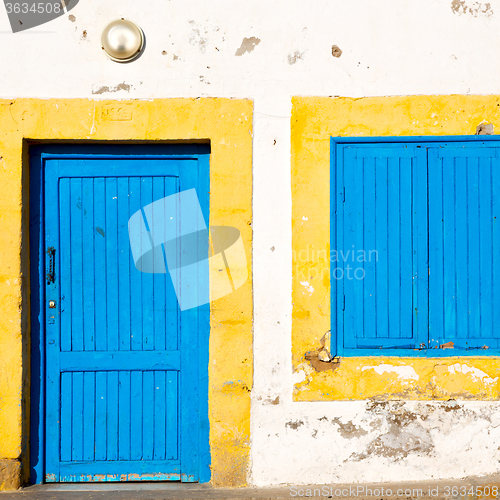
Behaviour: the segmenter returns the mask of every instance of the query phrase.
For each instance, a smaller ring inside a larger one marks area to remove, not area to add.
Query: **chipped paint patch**
[[[332,56],[336,58],[342,57],[341,56],[343,52],[337,45],[333,45],[332,48]]]
[[[343,423],[339,417],[334,417],[331,422],[338,426],[338,431],[341,436],[346,439],[358,438],[366,435],[370,432],[361,427],[356,425],[350,419],[347,423]]]
[[[493,135],[494,133],[494,125],[490,123],[482,123],[477,126],[476,131],[476,135]]]
[[[251,53],[254,49],[261,41],[259,38],[253,37],[249,37],[251,38],[244,38],[242,42],[240,47],[236,50],[235,54],[236,56],[240,56],[246,53]]]
[[[361,371],[369,370],[373,370],[380,375],[382,375],[385,373],[393,373],[397,374],[398,378],[405,379],[416,380],[420,379],[412,366],[396,366],[388,364],[380,364],[382,365],[370,366],[363,366]]]
[[[307,281],[303,281],[299,283],[310,293],[311,296],[314,291],[314,289],[312,285]]]
[[[191,35],[188,42],[192,45],[198,46],[201,53],[206,53],[206,47],[208,40],[207,36],[208,32],[206,29],[198,27],[193,20],[189,21],[192,26],[192,30]],[[200,31],[203,30],[203,33]]]
[[[289,54],[287,58],[288,62],[289,65],[293,65],[297,63],[299,60],[303,59],[304,52],[295,51],[293,54]]]
[[[493,15],[493,11],[489,2],[485,3],[475,2],[467,2],[464,0],[452,0],[451,4],[451,8],[454,13],[459,15],[464,14],[468,14],[474,17],[483,16],[490,17]]]
[[[500,398],[499,382],[500,368],[496,358],[469,358],[466,365],[460,357],[434,359],[416,358],[395,358],[381,357],[378,361],[372,357],[362,357],[354,358],[344,357],[334,370],[326,370],[306,369],[306,364],[302,363],[297,367],[307,375],[294,386],[294,400],[301,401],[372,399],[381,401],[399,399],[436,400],[468,400],[472,399],[495,400]],[[333,363],[323,363],[328,366]]]
[[[285,427],[288,427],[293,430],[297,430],[300,426],[304,425],[304,423],[302,420],[298,420],[296,421],[290,421],[285,423]]]
[[[103,94],[106,93],[113,93],[118,92],[122,90],[128,92],[130,92],[131,88],[131,85],[127,84],[124,82],[114,86],[116,87],[102,86],[100,87],[95,90],[92,90],[92,94],[97,95]]]
[[[493,384],[498,382],[499,377],[492,378],[488,376],[488,374],[481,370],[475,367],[471,367],[466,364],[462,364],[456,363],[448,368],[449,372],[453,374],[459,372],[457,373],[470,374],[476,380],[480,380],[486,384]]]

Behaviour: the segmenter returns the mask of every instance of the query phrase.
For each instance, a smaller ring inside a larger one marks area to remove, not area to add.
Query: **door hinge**
[[[343,295],[342,306],[342,310],[345,311],[345,295]]]
[[[343,202],[345,202],[345,188],[343,185],[341,188],[341,192],[340,192],[342,199]]]

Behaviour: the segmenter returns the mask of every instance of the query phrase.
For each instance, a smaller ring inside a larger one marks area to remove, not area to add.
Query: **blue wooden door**
[[[181,312],[169,273],[140,272],[134,264],[129,237],[129,219],[154,201],[195,188],[205,219],[208,223],[208,155],[119,155],[119,148],[112,154],[83,154],[77,155],[41,154],[44,176],[45,330],[45,481],[94,481],[161,480],[204,481],[208,479],[208,441],[207,414],[208,304]],[[138,236],[146,238],[156,230],[145,222],[148,234]]]

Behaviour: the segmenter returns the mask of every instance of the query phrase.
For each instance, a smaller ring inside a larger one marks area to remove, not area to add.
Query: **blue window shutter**
[[[345,300],[344,311],[341,307],[331,308],[337,311],[335,328],[337,332],[339,354],[350,355],[372,354],[381,350],[417,349],[428,340],[428,283],[427,162],[425,146],[408,143],[338,145],[334,171],[332,175],[336,182],[335,193],[336,220],[332,228],[335,233],[332,239],[332,289],[336,291],[336,305]]]
[[[453,341],[454,349],[480,349],[487,345],[490,350],[499,348],[500,316],[500,227],[500,164],[499,146],[480,144],[447,144],[442,147],[432,147],[428,149],[429,172],[429,279],[430,283],[429,298],[429,332],[431,348]]]

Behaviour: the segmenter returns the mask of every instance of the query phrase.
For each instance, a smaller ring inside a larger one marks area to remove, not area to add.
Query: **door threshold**
[[[178,491],[183,490],[202,490],[213,489],[209,483],[191,483],[173,482],[151,481],[139,481],[137,482],[98,482],[76,483],[67,482],[63,483],[47,483],[27,486],[22,490],[29,491],[59,492],[64,491],[70,492],[77,491],[87,492],[94,491],[98,492],[111,491],[157,491],[174,490]]]

